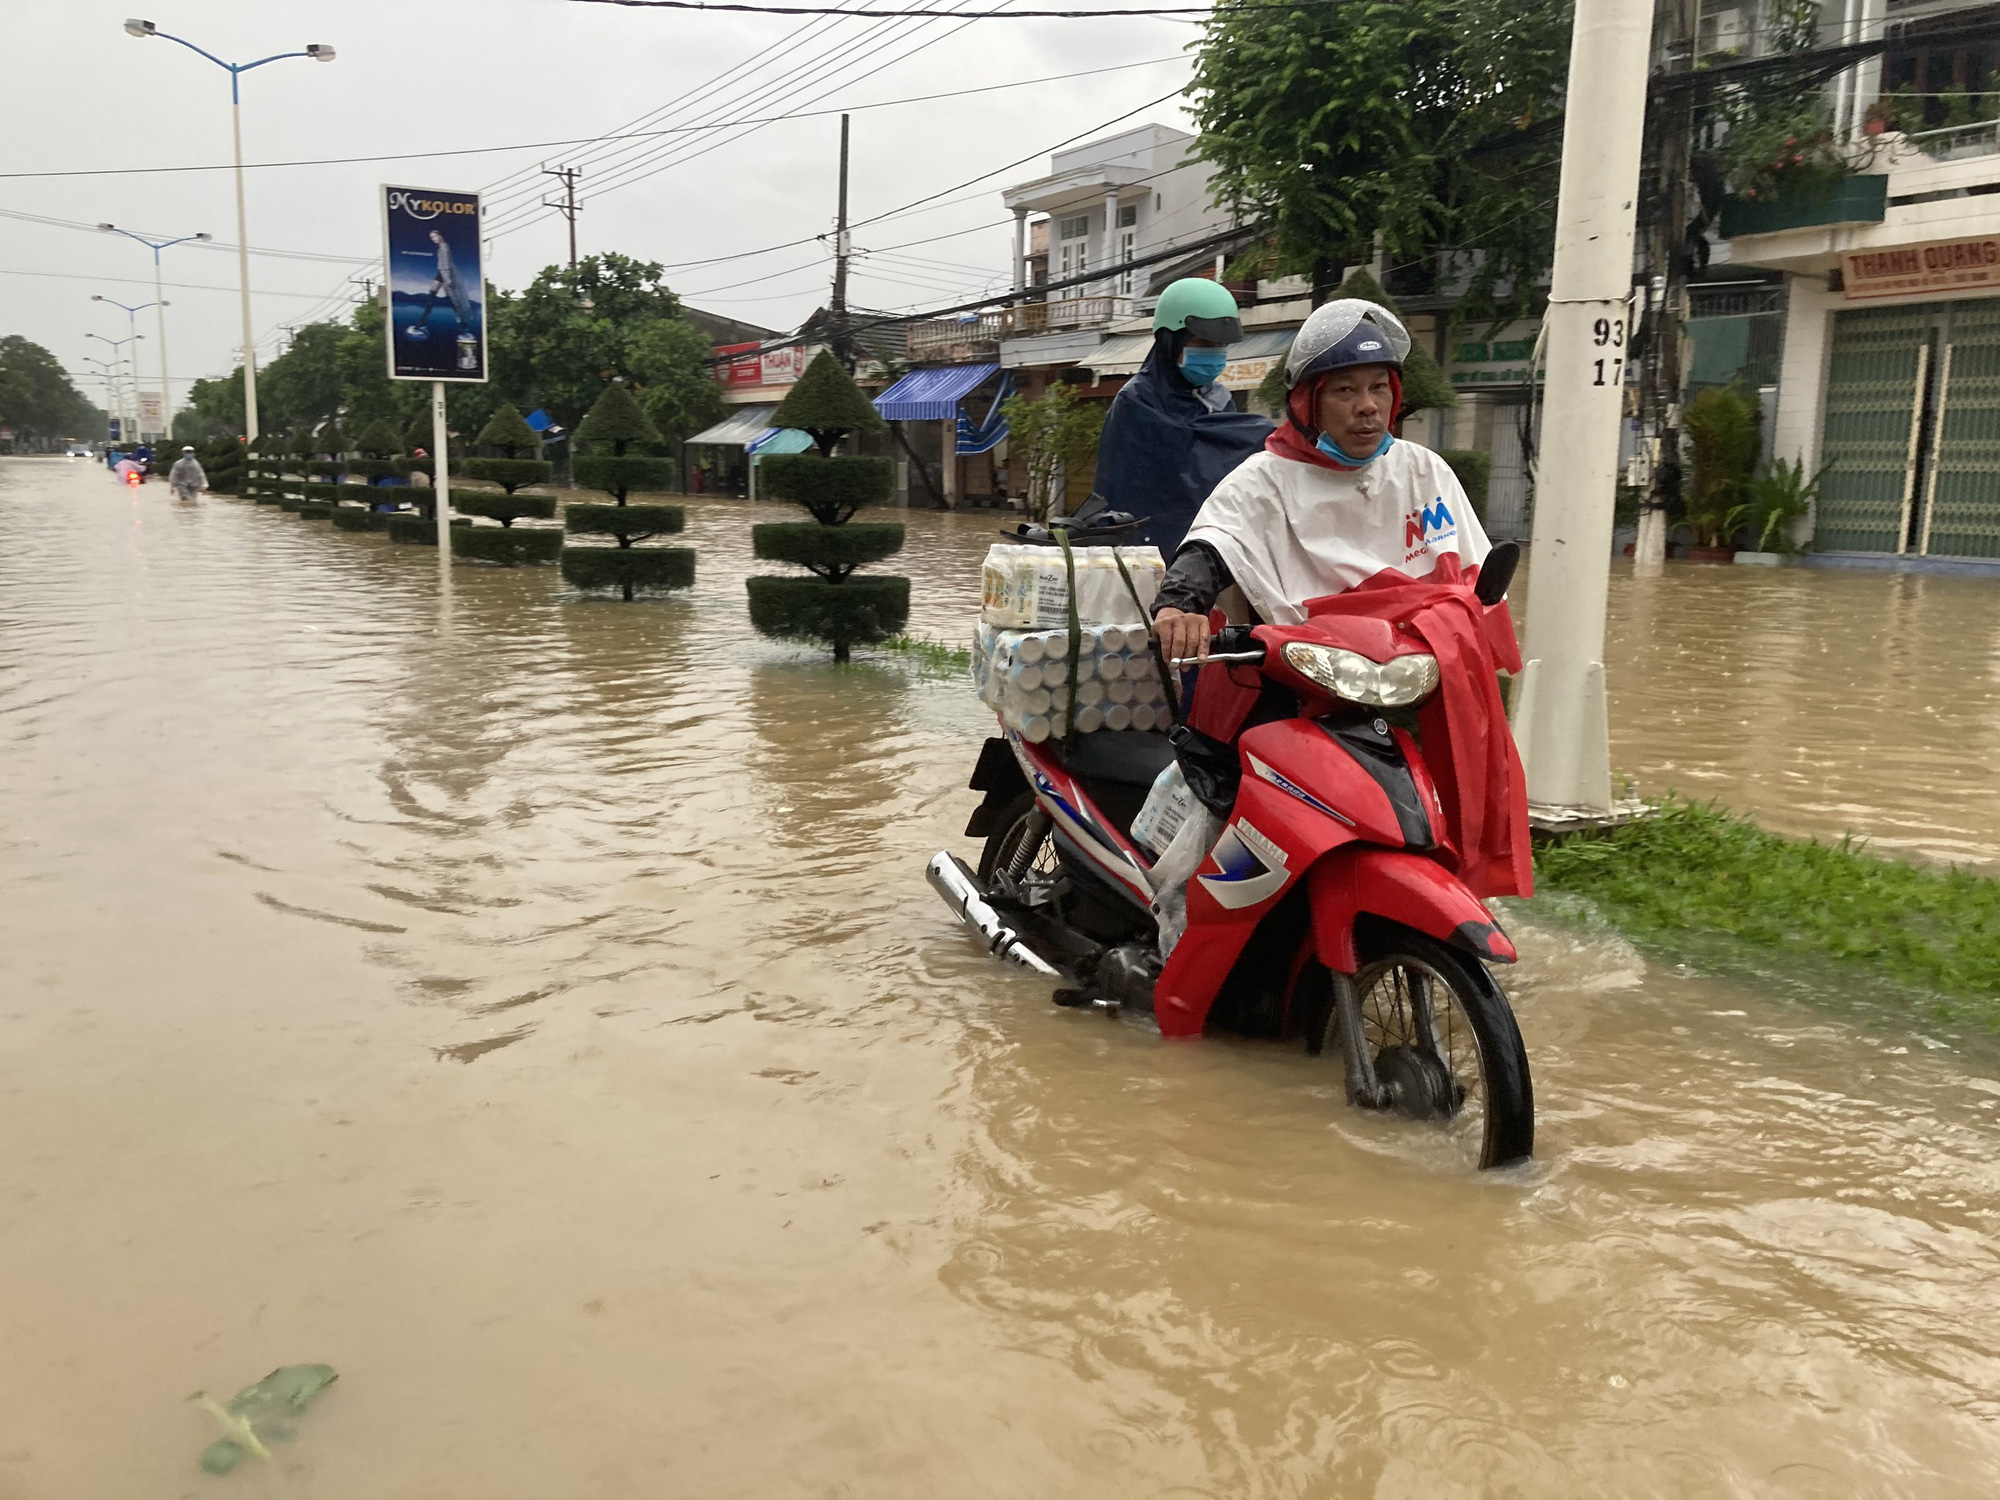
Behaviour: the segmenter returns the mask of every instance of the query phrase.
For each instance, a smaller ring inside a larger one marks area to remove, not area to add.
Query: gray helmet
[[[1401,370],[1412,344],[1409,334],[1398,318],[1382,305],[1362,299],[1342,299],[1328,302],[1312,312],[1293,341],[1285,364],[1285,385],[1288,390],[1321,373],[1342,367],[1381,364]]]

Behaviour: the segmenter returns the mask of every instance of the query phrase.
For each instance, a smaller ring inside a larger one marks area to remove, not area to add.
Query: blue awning
[[[1003,412],[1003,404],[1014,392],[1013,372],[1004,372],[983,419],[975,420],[971,412],[962,410],[957,417],[956,450],[959,455],[976,455],[989,452],[1008,437],[1009,425]]]
[[[912,371],[874,399],[873,403],[880,415],[889,420],[926,420],[949,421],[957,418],[959,401],[1000,370],[997,363],[928,368]]]
[[[783,455],[801,453],[816,446],[811,435],[801,430],[785,428],[769,428],[747,445],[747,452],[754,456],[773,454]]]

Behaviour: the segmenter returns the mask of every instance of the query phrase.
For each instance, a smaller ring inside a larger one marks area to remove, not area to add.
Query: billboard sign
[[[165,428],[161,399],[157,392],[140,392],[139,397],[139,426],[141,432],[164,432]]]
[[[487,380],[485,311],[479,194],[474,193],[384,186],[388,367],[390,378],[432,381],[480,382]]]
[[[794,344],[782,347],[767,349],[762,341],[716,346],[714,353],[725,360],[714,367],[717,379],[727,387],[784,385],[794,382],[803,374],[807,351],[803,346]]]

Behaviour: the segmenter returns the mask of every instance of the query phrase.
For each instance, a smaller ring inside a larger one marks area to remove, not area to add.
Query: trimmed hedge
[[[906,528],[900,523],[873,523],[826,526],[815,521],[798,523],[763,523],[752,526],[753,552],[758,559],[803,565],[821,577],[838,581],[856,568],[891,557],[903,548]]]
[[[312,520],[324,520],[329,518],[336,507],[332,501],[309,501],[302,502],[297,508],[297,513],[301,519]]]
[[[346,466],[347,473],[373,481],[399,472],[397,461],[389,458],[363,458],[349,461]]]
[[[592,454],[573,457],[571,465],[574,482],[580,487],[602,490],[615,496],[621,501],[635,491],[660,491],[670,487],[676,468],[671,460],[640,455],[608,455]]]
[[[553,472],[553,464],[547,460],[532,459],[471,457],[464,459],[458,467],[468,477],[499,485],[510,495],[526,485],[545,482]]]
[[[760,460],[764,491],[771,497],[800,504],[825,526],[842,525],[859,508],[884,503],[894,490],[894,461],[888,457],[846,456],[828,458],[809,453],[767,456]]]
[[[565,581],[580,589],[620,589],[624,598],[631,601],[636,591],[657,592],[691,587],[695,579],[695,549],[674,547],[619,548],[613,547],[564,547],[561,552],[561,574]]]
[[[565,529],[572,534],[618,537],[622,546],[637,540],[682,532],[685,525],[685,508],[678,505],[618,505],[573,503],[564,508]]]
[[[564,533],[553,529],[516,529],[505,527],[468,527],[453,529],[450,548],[455,557],[507,567],[551,565],[563,551]]]
[[[453,509],[461,513],[496,520],[505,528],[521,518],[553,519],[556,511],[556,496],[543,494],[495,495],[467,493],[453,495]]]
[[[409,513],[389,513],[385,528],[392,542],[408,545],[436,545],[436,533],[435,518]],[[452,518],[451,527],[472,527],[470,518]]]
[[[394,473],[405,477],[415,474],[434,475],[434,465],[432,459],[428,457],[419,458],[401,457],[392,460]]]
[[[280,492],[276,502],[284,512],[296,514],[303,505],[307,503],[303,496],[286,492]]]
[[[766,635],[828,643],[835,648],[836,660],[845,660],[849,646],[879,641],[902,631],[908,622],[910,579],[903,577],[856,576],[837,583],[818,578],[760,576],[747,579],[750,614],[754,627]]]
[[[392,513],[377,511],[371,508],[341,504],[333,509],[330,519],[335,528],[354,532],[386,529]]]
[[[343,487],[336,483],[309,481],[299,487],[307,500],[331,503],[338,498],[338,492]]]

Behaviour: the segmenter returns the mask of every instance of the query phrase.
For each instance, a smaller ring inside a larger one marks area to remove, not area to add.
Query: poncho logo
[[[1439,495],[1431,505],[1406,517],[1406,547],[1413,553],[1422,551],[1433,544],[1455,536],[1455,520],[1446,502]]]

